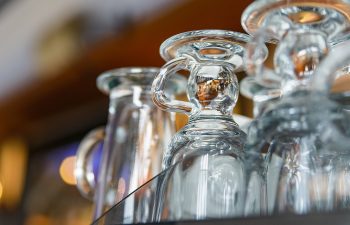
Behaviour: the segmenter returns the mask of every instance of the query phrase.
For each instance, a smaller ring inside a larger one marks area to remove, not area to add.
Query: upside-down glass
[[[270,145],[266,157],[265,168],[267,189],[268,209],[270,213],[292,213],[301,214],[313,212],[331,211],[350,207],[350,189],[347,185],[349,182],[350,144],[349,131],[350,119],[343,111],[339,111],[339,105],[329,99],[329,91],[336,73],[336,69],[340,69],[349,63],[350,56],[347,52],[348,57],[341,62],[342,56],[332,53],[321,63],[320,67],[316,69],[315,74],[308,86],[296,87],[282,96],[281,100],[266,109],[259,118],[252,123],[247,136],[247,142],[245,146],[247,152],[256,151],[260,152],[266,145]]]
[[[333,162],[335,178],[334,177],[335,205],[336,209],[345,210],[343,209],[350,210],[350,142],[350,119],[349,108],[350,104],[349,99],[350,94],[349,90],[350,84],[349,80],[343,80],[342,83],[343,88],[337,93],[337,100],[342,105],[341,110],[348,119],[344,122],[337,125],[341,128],[340,132],[348,138],[341,143],[342,149]],[[320,65],[315,72],[318,77],[313,79],[312,85],[313,90],[321,93],[330,91],[332,87],[333,82],[337,82],[338,75],[337,72],[343,68],[347,68],[350,63],[350,41],[346,41],[341,47],[330,53]],[[331,97],[335,97],[334,93]]]
[[[329,100],[325,94],[320,95],[309,91],[311,79],[315,76],[314,71],[327,55],[332,46],[348,39],[350,34],[342,31],[348,29],[349,24],[350,6],[345,0],[259,0],[251,4],[242,15],[242,25],[247,32],[254,35],[253,40],[247,46],[246,62],[247,73],[254,76],[243,79],[241,92],[255,100],[259,119],[253,122],[248,133],[246,151],[261,151],[268,147],[265,165],[267,189],[268,209],[270,213],[282,212],[301,213],[330,210],[335,208],[334,176],[335,166],[334,161],[342,152],[344,141],[348,140],[341,131],[339,125],[347,122],[345,115],[338,111],[339,105]],[[278,44],[274,57],[275,70],[271,70],[264,66],[266,55],[263,45],[266,40]],[[281,95],[282,99],[278,100]]]
[[[109,71],[98,77],[97,85],[100,90],[110,96],[110,101],[108,122],[106,130],[106,134],[104,134],[104,127],[94,130],[84,138],[79,147],[77,153],[76,174],[77,182],[77,186],[83,195],[93,200],[95,204],[95,219],[101,215],[103,211],[112,206],[146,182],[161,172],[161,167],[163,155],[171,138],[175,132],[174,118],[170,113],[166,113],[160,110],[153,104],[150,93],[152,81],[159,70],[158,68],[141,68],[123,68]],[[170,98],[174,98],[174,94],[184,90],[185,79],[177,74],[172,80],[168,89]],[[98,174],[95,176],[92,163],[93,163],[92,157],[95,151],[95,146],[103,141],[104,143]],[[97,176],[98,183],[94,183]]]
[[[254,2],[243,12],[241,20],[243,28],[250,34],[254,35],[253,41],[247,46],[246,65],[247,63],[247,73],[252,76],[244,79],[241,83],[241,91],[243,95],[253,99],[256,116],[263,112],[267,106],[275,101],[285,92],[295,88],[297,86],[307,86],[311,78],[316,67],[334,46],[339,44],[350,38],[349,26],[350,22],[350,5],[348,0],[258,0]],[[275,70],[268,69],[263,64],[267,54],[264,50],[264,42],[267,41],[274,43],[278,43],[274,57],[274,62]]]
[[[235,72],[241,69],[245,43],[251,39],[246,35],[230,31],[216,30],[202,30],[182,33],[174,36],[163,42],[160,49],[161,55],[167,62],[156,77],[152,86],[154,103],[163,110],[181,112],[190,116],[188,124],[173,137],[163,163],[165,167],[169,168],[163,179],[159,180],[155,212],[152,221],[187,220],[196,220],[242,216],[246,214],[260,214],[260,205],[256,205],[254,200],[261,197],[261,180],[258,173],[256,179],[254,197],[252,196],[250,201],[251,205],[245,205],[248,182],[244,160],[243,144],[245,140],[245,133],[239,129],[232,117],[232,111],[238,96],[238,85]],[[168,98],[164,92],[164,87],[169,79],[170,75],[179,70],[190,70],[187,93],[190,102],[175,101]]]

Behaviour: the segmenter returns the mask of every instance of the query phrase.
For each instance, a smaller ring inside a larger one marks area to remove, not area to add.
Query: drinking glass
[[[232,118],[232,111],[238,97],[238,85],[235,73],[242,69],[244,50],[244,45],[250,40],[249,36],[239,33],[221,30],[201,30],[182,33],[169,38],[161,45],[160,50],[161,55],[167,62],[156,77],[152,86],[153,101],[161,109],[173,112],[180,112],[189,115],[189,123],[178,132],[172,139],[163,162],[165,167],[169,168],[162,179],[159,179],[153,217],[153,221],[186,220],[195,220],[243,216],[247,214],[259,214],[261,210],[259,201],[263,192],[261,176],[259,172],[255,175],[254,185],[250,182],[246,172],[245,155],[242,150],[246,135],[238,126]],[[190,72],[187,88],[189,103],[170,99],[164,92],[164,87],[172,74],[180,70],[186,70]],[[252,194],[249,200],[250,205],[246,205],[246,193],[250,183]]]
[[[349,26],[350,12],[350,6],[349,1],[345,0],[256,0],[242,14],[241,20],[243,28],[250,34],[254,36],[253,40],[247,46],[246,63],[247,73],[252,76],[242,80],[241,85],[241,93],[254,101],[254,113],[256,117],[265,110],[269,104],[273,104],[281,95],[292,90],[296,87],[308,87],[311,78],[317,65],[321,62],[331,49],[350,38]],[[277,45],[274,57],[274,70],[265,67],[264,63],[267,53],[264,47],[264,42],[269,42]]]
[[[153,104],[150,93],[151,89],[151,85],[155,75],[159,72],[159,68],[142,68],[133,67],[129,68],[122,68],[106,72],[99,76],[97,82],[98,88],[104,93],[109,94],[110,100],[108,122],[106,129],[102,128],[91,131],[82,141],[77,152],[77,160],[75,172],[77,180],[77,186],[83,196],[93,199],[95,206],[95,219],[101,215],[103,211],[112,206],[146,182],[161,172],[162,159],[171,138],[175,132],[175,127],[173,115],[160,110]],[[180,93],[184,88],[186,79],[176,74],[171,81],[167,90],[170,98],[174,98],[176,93]],[[102,142],[104,142],[101,159],[99,163],[99,170],[97,175],[93,172],[93,155],[95,151],[95,146]],[[94,183],[97,176],[98,182]]]
[[[259,118],[252,122],[247,134],[246,152],[255,151],[262,152],[267,145],[268,150],[264,164],[267,190],[267,205],[269,213],[290,213],[303,214],[313,212],[329,211],[346,208],[350,206],[349,202],[350,190],[347,185],[349,176],[350,150],[349,126],[350,120],[348,115],[339,109],[339,104],[331,100],[329,94],[332,84],[337,76],[336,71],[348,65],[350,60],[350,55],[346,49],[350,51],[350,47],[341,50],[332,52],[322,60],[320,65],[315,69],[314,74],[310,79],[309,83],[284,93],[280,100],[266,108]]]
[[[338,140],[338,146],[343,146],[333,161],[334,173],[334,184],[335,198],[334,207],[339,210],[349,210],[350,208],[350,155],[350,132],[349,95],[349,90],[350,82],[347,80],[342,80],[343,87],[337,93],[332,95],[333,99],[335,95],[337,98],[337,102],[341,104],[341,111],[348,118],[337,125],[341,128],[338,132],[340,132],[348,138],[344,140]],[[312,89],[319,93],[329,93],[333,88],[332,84],[339,79],[339,71],[340,71],[346,72],[348,76],[347,70],[344,71],[344,68],[348,68],[350,61],[350,42],[346,41],[341,48],[336,49],[329,54],[316,70],[315,73],[318,79],[314,78],[312,81]]]

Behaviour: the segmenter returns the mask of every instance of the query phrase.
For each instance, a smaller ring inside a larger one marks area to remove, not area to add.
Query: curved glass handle
[[[337,76],[337,70],[344,68],[345,66],[349,66],[350,62],[350,46],[348,43],[347,45],[343,44],[341,47],[329,53],[316,69],[315,74],[312,79],[311,86],[312,90],[315,91],[327,94],[331,91],[332,84],[333,84]]]
[[[271,31],[266,28],[261,28],[252,38],[251,42],[248,42],[246,46],[245,58],[244,63],[245,61],[245,68],[248,75],[251,75],[256,77],[257,82],[261,85],[269,87],[280,87],[281,79],[272,69],[267,68],[264,64],[268,54],[268,51],[265,45],[265,41],[271,37]]]
[[[268,55],[268,50],[265,44],[269,40],[273,39],[281,40],[286,33],[291,27],[289,20],[283,17],[277,16],[273,16],[267,21],[268,25],[259,29],[254,35],[251,40],[246,46],[245,59],[245,67],[247,74],[255,76],[259,84],[268,87],[280,87],[282,79],[275,71],[266,67],[264,63]]]
[[[93,170],[92,160],[92,156],[95,151],[98,144],[104,141],[105,135],[105,127],[100,127],[102,128],[97,128],[88,133],[81,142],[78,148],[76,156],[75,175],[77,183],[77,187],[83,196],[89,199],[93,199],[95,191],[95,176]]]
[[[160,109],[173,112],[179,112],[187,114],[190,114],[194,106],[189,102],[181,101],[172,99],[166,96],[165,91],[165,85],[171,75],[181,70],[189,70],[189,65],[188,58],[184,57],[180,57],[172,60],[165,64],[161,69],[159,74],[155,78],[152,85],[152,97],[153,101]]]

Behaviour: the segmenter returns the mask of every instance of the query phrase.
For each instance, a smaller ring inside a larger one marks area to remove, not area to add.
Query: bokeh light
[[[62,162],[60,166],[59,171],[61,178],[66,184],[71,185],[76,185],[76,181],[74,173],[76,158],[75,156],[67,156]]]
[[[0,201],[2,196],[3,191],[3,187],[1,181],[0,184]]]
[[[25,225],[50,225],[54,224],[52,220],[47,216],[42,214],[33,214],[28,216],[25,222]]]
[[[20,138],[15,137],[4,140],[0,145],[0,173],[2,188],[2,193],[1,200],[4,207],[10,209],[15,209],[21,201],[25,178],[27,171],[27,165],[28,149],[26,143]]]

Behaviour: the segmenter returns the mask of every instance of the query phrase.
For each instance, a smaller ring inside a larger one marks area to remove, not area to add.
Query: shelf
[[[92,224],[95,225],[111,225],[127,223],[128,224],[135,222],[142,222],[146,223],[153,220],[154,216],[158,214],[154,207],[159,200],[159,194],[157,194],[159,184],[167,173],[167,171],[164,171],[154,178],[126,197],[121,201],[110,209],[99,219]],[[318,213],[303,215],[288,214],[258,217],[226,219],[199,221],[191,221],[163,222],[158,224],[177,224],[181,225],[192,224],[221,225],[299,225],[350,225],[350,211],[337,211],[339,212]]]
[[[194,224],[217,225],[350,225],[350,212],[339,212],[337,213],[326,213],[322,214],[302,215],[298,216],[294,215],[284,215],[264,217],[247,218],[225,219],[216,220],[198,221],[191,221],[171,222],[157,223],[160,224],[168,224],[187,225]],[[97,221],[92,225],[112,225],[119,224],[105,219],[108,217],[108,213]]]

